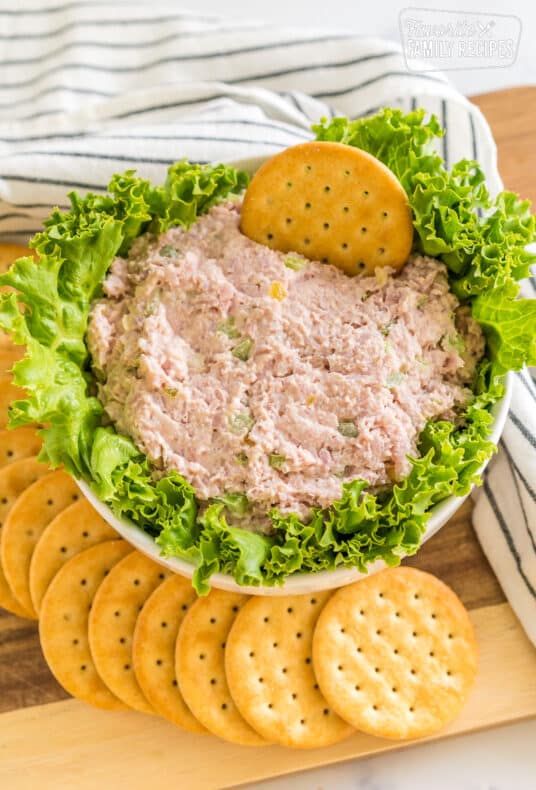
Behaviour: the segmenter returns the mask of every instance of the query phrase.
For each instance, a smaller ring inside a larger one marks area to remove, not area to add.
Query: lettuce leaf
[[[488,334],[488,358],[480,364],[474,388],[475,395],[459,426],[447,421],[429,422],[422,433],[410,474],[387,492],[372,493],[363,479],[344,484],[341,498],[326,510],[315,509],[306,524],[297,514],[271,511],[272,535],[257,534],[230,524],[226,517],[247,518],[249,503],[244,494],[227,492],[211,503],[199,503],[191,484],[174,471],[159,478],[134,443],[103,420],[103,409],[96,396],[85,340],[89,311],[115,255],[126,255],[133,240],[145,232],[160,233],[177,224],[187,228],[215,203],[244,189],[248,176],[224,165],[204,166],[181,162],[171,166],[164,186],[154,186],[131,171],[112,177],[108,195],[70,195],[71,209],[65,213],[55,210],[31,244],[40,259],[20,258],[0,280],[17,291],[0,296],[0,325],[27,347],[27,355],[14,366],[15,382],[26,389],[28,396],[10,407],[10,425],[45,423],[42,459],[87,481],[95,492],[116,514],[154,537],[164,556],[180,557],[195,565],[194,584],[199,594],[207,593],[212,573],[230,573],[241,585],[280,585],[289,574],[345,567],[364,569],[377,558],[393,566],[417,551],[432,508],[449,495],[465,495],[479,478],[478,470],[495,448],[488,440],[491,406],[504,394],[500,375],[535,360],[535,306],[517,298],[518,281],[534,258],[523,249],[534,238],[535,224],[527,203],[506,192],[491,201],[478,163],[463,161],[448,172],[432,144],[443,133],[435,117],[425,121],[424,110],[406,114],[388,109],[371,118],[352,122],[340,117],[314,127],[318,137],[361,147],[383,161],[401,179],[414,214],[415,249],[441,258],[448,268],[452,289],[462,298],[470,300],[473,314]]]

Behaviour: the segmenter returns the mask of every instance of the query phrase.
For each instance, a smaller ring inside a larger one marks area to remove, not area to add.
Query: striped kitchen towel
[[[492,193],[501,189],[494,142],[482,114],[437,73],[408,73],[398,44],[345,32],[283,27],[205,17],[180,11],[176,2],[137,3],[47,0],[0,5],[0,240],[25,242],[38,229],[53,205],[65,206],[69,189],[104,191],[112,173],[131,168],[153,181],[163,181],[167,166],[183,156],[198,161],[230,160],[272,154],[288,146],[311,138],[310,124],[323,116],[344,115],[360,117],[387,105],[409,110],[419,105],[437,114],[449,133],[439,144],[447,165],[463,157],[480,159]],[[500,451],[490,468],[476,505],[474,523],[482,545],[529,636],[536,643],[536,389],[528,371],[515,377],[512,403]]]

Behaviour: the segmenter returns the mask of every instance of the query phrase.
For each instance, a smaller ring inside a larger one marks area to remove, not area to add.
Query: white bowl
[[[296,574],[288,577],[281,586],[269,587],[240,586],[231,576],[217,573],[210,577],[210,584],[218,589],[255,595],[276,595],[305,594],[340,587],[362,578],[364,574],[354,568],[340,568],[335,570]],[[158,563],[176,573],[189,578],[193,576],[195,568],[190,562],[176,558],[165,558],[160,555],[160,548],[151,537],[127,520],[118,518],[107,505],[97,498],[85,482],[77,481],[82,492],[100,514],[119,534],[136,548]],[[463,497],[451,496],[433,508],[422,541],[426,541],[444,525],[466,499],[467,495]],[[503,399],[495,405],[492,411],[493,420],[489,437],[490,441],[498,443],[507,417],[512,391],[512,377],[509,373],[505,380],[506,390]],[[235,167],[253,173],[268,157],[258,157],[229,162]],[[381,559],[368,566],[367,573],[373,573],[385,568],[385,564]]]
[[[218,589],[255,595],[275,595],[306,594],[340,587],[355,581],[364,576],[359,570],[351,568],[340,568],[335,570],[296,574],[288,577],[281,586],[269,587],[240,586],[231,576],[219,573],[212,575],[209,583]],[[160,548],[149,535],[125,519],[118,518],[107,505],[96,496],[85,482],[78,480],[78,485],[85,496],[105,520],[126,540],[139,550],[163,566],[180,575],[191,578],[195,569],[191,563],[178,558],[165,558],[160,555]],[[433,508],[421,542],[425,542],[445,524],[466,499],[467,495],[462,497],[451,496]],[[507,417],[512,391],[512,374],[506,377],[506,390],[503,399],[494,406],[492,411],[493,421],[489,437],[490,442],[498,443]],[[386,567],[381,559],[368,566],[368,573],[376,572]]]

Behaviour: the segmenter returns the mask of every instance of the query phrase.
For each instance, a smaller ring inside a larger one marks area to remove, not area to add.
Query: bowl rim
[[[315,572],[297,573],[286,578],[282,584],[271,587],[263,585],[257,587],[239,585],[232,576],[220,573],[213,574],[210,578],[210,585],[219,589],[251,595],[275,595],[306,594],[341,587],[387,567],[383,560],[378,560],[368,566],[366,573],[362,573],[356,568],[340,568]],[[137,549],[164,567],[180,575],[191,579],[196,567],[187,561],[176,557],[166,558],[160,555],[158,546],[152,537],[128,520],[116,516],[108,505],[100,500],[85,481],[76,478],[77,486],[99,514],[126,540]],[[421,545],[439,530],[459,508],[471,492],[463,496],[450,496],[432,508],[425,532],[422,538]],[[510,371],[504,378],[505,392],[503,398],[494,405],[491,411],[493,421],[488,438],[495,444],[499,442],[507,417],[513,389],[513,375]],[[231,166],[252,173],[271,157],[267,156],[259,156],[232,160],[226,163]],[[480,467],[479,474],[483,472],[490,459]]]

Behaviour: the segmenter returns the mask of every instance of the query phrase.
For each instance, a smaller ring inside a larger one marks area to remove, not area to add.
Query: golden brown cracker
[[[193,715],[187,706],[178,686],[175,665],[175,646],[179,629],[186,613],[197,597],[190,580],[178,575],[173,575],[156,588],[145,604],[137,619],[133,643],[133,662],[135,674],[143,692],[155,711],[178,726],[197,733],[206,733],[205,729]]]
[[[253,177],[245,193],[241,216],[241,230],[251,239],[283,252],[297,252],[315,260],[336,265],[348,274],[373,273],[376,267],[389,266],[397,270],[406,262],[412,246],[413,230],[411,213],[405,191],[393,173],[377,159],[364,151],[347,145],[331,142],[307,142],[289,148],[266,161]]]
[[[114,566],[132,551],[132,547],[124,540],[113,540],[101,543],[85,550],[68,561],[60,570],[50,585],[41,607],[39,628],[41,644],[45,658],[52,672],[60,684],[75,697],[100,708],[118,710],[128,707],[109,690],[97,672],[89,647],[88,634],[89,611],[99,586]]]
[[[102,518],[88,501],[84,497],[60,512],[48,525],[39,539],[32,555],[29,571],[29,586],[32,603],[35,610],[39,612],[42,600],[50,583],[62,566],[75,555],[98,543],[114,539],[119,537],[115,530]]]
[[[35,426],[22,426],[14,429],[6,429],[0,430],[0,468],[21,459],[37,455],[41,449],[42,445],[42,440],[38,435]]]
[[[113,693],[131,707],[142,712],[154,713],[154,709],[146,699],[134,674],[132,654],[132,644],[137,618],[146,601],[159,584],[171,574],[139,551],[135,551],[115,566],[100,587],[95,597],[89,620],[89,641],[92,655],[97,669],[103,680]]]
[[[12,592],[22,606],[34,617],[38,616],[32,601],[29,584],[29,577],[31,558],[38,541],[48,524],[62,511],[82,496],[74,479],[63,470],[57,470],[49,473],[31,485],[24,491],[13,505],[3,525],[0,546],[0,559],[7,582]]]
[[[193,714],[210,732],[233,743],[255,746],[263,745],[267,742],[245,721],[232,700],[226,680],[224,656],[226,643],[230,629],[240,609],[248,599],[245,595],[212,589],[206,597],[199,598],[188,611],[179,630],[176,648],[176,673],[182,695]]]
[[[26,488],[50,471],[46,464],[39,462],[35,456],[18,460],[0,469],[0,541],[2,533],[2,527],[13,504]],[[11,591],[6,579],[0,561],[0,606],[17,615],[31,619],[33,615],[20,604]]]
[[[320,687],[334,709],[357,729],[384,738],[415,738],[428,735],[442,728],[459,713],[466,700],[477,671],[477,647],[473,627],[467,612],[454,592],[434,576],[409,567],[381,571],[337,591],[320,615],[313,642],[314,667]]]
[[[285,746],[297,748],[313,748],[326,746],[338,742],[351,734],[352,728],[338,716],[319,690],[312,663],[312,642],[315,625],[322,608],[331,595],[329,591],[309,595],[273,597],[253,597],[242,609],[235,621],[227,641],[225,664],[227,677],[232,697],[243,716],[265,738]]]

